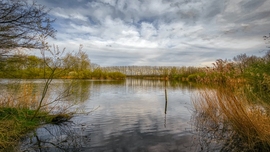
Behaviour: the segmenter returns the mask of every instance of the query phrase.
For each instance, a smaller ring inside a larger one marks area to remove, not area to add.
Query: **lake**
[[[20,150],[25,151],[115,151],[119,152],[124,151],[200,151],[200,147],[197,141],[196,135],[192,126],[193,107],[191,98],[198,89],[187,83],[187,84],[158,80],[127,79],[122,81],[106,81],[80,80],[77,84],[76,92],[72,99],[75,97],[78,103],[75,107],[84,109],[85,113],[75,115],[70,122],[63,123],[59,125],[46,125],[42,126],[27,136],[20,145]],[[53,96],[59,88],[63,88],[65,83],[72,80],[54,80],[51,86],[50,95]],[[25,80],[20,83],[30,83],[38,86],[43,84],[43,80]],[[5,84],[8,80],[1,80],[1,84]]]

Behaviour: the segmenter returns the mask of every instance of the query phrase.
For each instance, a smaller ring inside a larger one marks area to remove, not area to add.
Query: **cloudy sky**
[[[268,50],[262,36],[270,34],[270,0],[56,0],[37,0],[38,3],[44,5],[51,10],[50,13],[51,17],[57,19],[53,25],[57,32],[57,40],[49,40],[49,42],[57,45],[70,51],[77,51],[81,43],[83,46],[83,50],[88,54],[91,61],[102,66],[138,65],[189,66],[201,66],[208,65],[218,59],[230,59],[239,54],[245,53],[249,55],[263,55],[265,50]]]

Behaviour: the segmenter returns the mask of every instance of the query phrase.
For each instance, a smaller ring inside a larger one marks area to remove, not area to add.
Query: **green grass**
[[[6,108],[1,107],[0,110],[0,149],[4,149],[13,145],[17,143],[23,135],[24,135],[30,130],[32,130],[39,126],[42,119],[41,117],[36,119],[31,120],[31,117],[35,111],[26,109],[10,108]]]
[[[43,123],[59,123],[63,121],[65,121],[71,118],[70,115],[65,114],[53,115],[48,115],[50,114],[44,112],[40,112],[38,116],[31,120],[35,111],[24,108],[23,109],[15,108],[4,107],[0,107],[0,151],[10,147],[16,145],[22,137],[26,135],[29,131],[33,130],[40,126]]]

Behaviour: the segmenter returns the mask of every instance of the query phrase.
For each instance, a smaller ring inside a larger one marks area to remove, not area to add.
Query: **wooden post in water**
[[[165,82],[165,115],[167,112],[167,95],[166,84],[166,80]]]
[[[166,91],[167,80],[165,80],[165,109],[164,114],[165,112],[164,125],[165,129],[166,127],[166,121],[167,107],[167,89]]]

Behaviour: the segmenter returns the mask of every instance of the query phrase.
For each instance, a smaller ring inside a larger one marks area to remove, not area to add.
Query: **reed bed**
[[[17,84],[13,86],[15,88],[4,90],[3,90],[0,96],[0,107],[19,108],[26,108],[35,109],[38,105],[39,98],[38,95],[40,92],[35,91],[34,85],[32,84]]]
[[[199,92],[193,101],[196,112],[194,117],[195,121],[195,125],[199,134],[201,140],[202,147],[209,150],[213,145],[222,145],[220,149],[222,151],[270,151],[270,126],[269,105],[258,102],[250,101],[243,93],[239,92],[237,93],[231,89],[222,88],[215,90],[207,89]]]
[[[33,84],[15,84],[8,88],[2,91],[0,95],[0,150],[3,150],[17,143],[21,136],[25,134],[28,131],[38,126],[40,122],[36,119],[34,120],[30,120],[34,112],[34,110],[38,105],[38,95],[37,97],[38,92],[33,91],[35,90]]]
[[[40,94],[43,93],[39,91],[42,89],[36,88],[35,84],[29,83],[18,83],[13,85],[12,85],[2,91],[0,95],[0,151],[4,150],[17,144],[21,137],[23,137],[26,133],[44,123],[59,123],[67,120],[71,118],[71,114],[67,113],[67,109],[74,105],[74,104],[67,103],[65,99],[69,96],[68,91],[64,92],[58,96],[52,97],[49,92],[45,96],[40,109],[37,115],[35,114],[40,102]],[[65,104],[61,103],[65,102]]]

